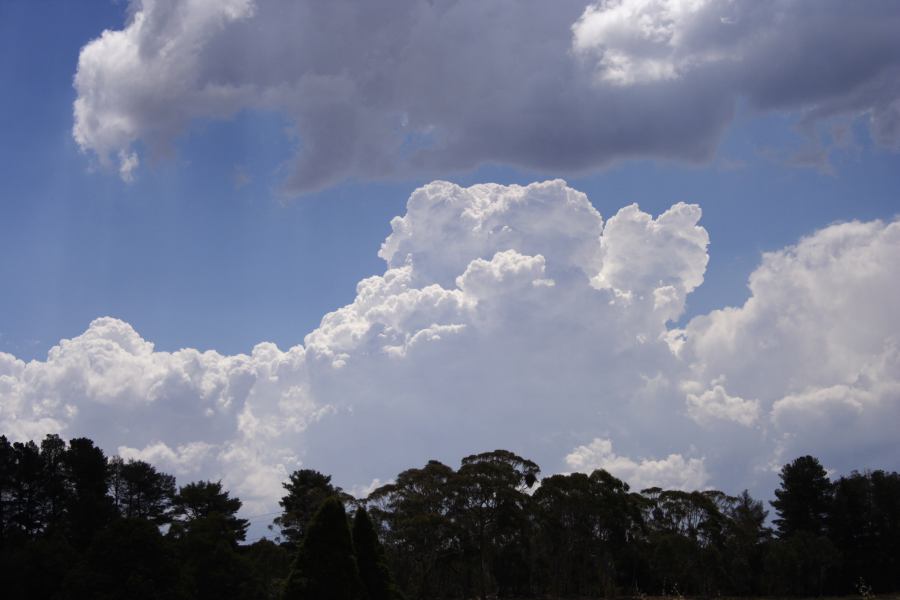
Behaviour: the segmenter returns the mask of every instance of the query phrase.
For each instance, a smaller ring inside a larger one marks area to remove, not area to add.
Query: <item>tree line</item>
[[[506,450],[465,456],[457,470],[436,461],[403,472],[365,498],[352,498],[317,470],[303,469],[290,473],[272,526],[273,538],[246,543],[249,522],[239,516],[242,504],[217,482],[195,481],[179,487],[174,477],[143,461],[108,457],[90,439],[47,436],[40,442],[10,442],[0,435],[0,578],[3,598],[17,599],[332,599],[374,600],[511,597],[724,596],[811,596],[900,592],[900,473],[880,471],[851,472],[832,481],[816,457],[803,456],[783,466],[770,510],[746,491],[734,496],[719,491],[635,490],[604,470],[542,477],[537,464]]]

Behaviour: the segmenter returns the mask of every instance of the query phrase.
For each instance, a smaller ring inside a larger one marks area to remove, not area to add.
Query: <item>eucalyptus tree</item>
[[[478,591],[482,599],[497,588],[502,594],[521,590],[523,580],[527,583],[528,561],[530,496],[526,492],[537,480],[540,470],[537,464],[506,450],[497,450],[463,457],[457,476],[457,498],[456,515],[469,549],[473,550]]]

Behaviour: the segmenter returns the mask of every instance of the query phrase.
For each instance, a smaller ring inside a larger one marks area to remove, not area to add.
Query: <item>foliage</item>
[[[171,530],[172,535],[182,535],[191,533],[194,529],[202,529],[211,533],[215,532],[216,537],[234,547],[245,539],[249,521],[236,516],[242,505],[239,499],[230,497],[229,493],[223,489],[221,482],[197,481],[182,487],[172,500],[172,515],[174,520]]]
[[[323,502],[309,523],[286,584],[284,600],[362,600],[365,596],[365,590],[360,577],[345,509],[339,499],[332,497]]]
[[[803,456],[784,466],[781,471],[781,487],[774,492],[776,499],[771,502],[778,516],[774,521],[782,538],[801,532],[809,533],[814,536],[823,534],[825,530],[825,523],[831,497],[831,484],[825,470],[816,458],[809,456]]]
[[[331,485],[331,477],[310,469],[300,469],[290,474],[289,480],[282,484],[287,493],[278,503],[282,508],[282,514],[273,521],[279,527],[284,541],[292,548],[297,548],[305,535],[307,526],[322,503],[327,499],[341,494],[341,490]]]
[[[396,598],[398,594],[384,556],[384,551],[368,513],[363,506],[356,510],[353,521],[352,532],[353,543],[361,578],[368,600],[390,600]]]
[[[285,536],[280,544],[264,539],[245,545],[249,522],[239,516],[243,504],[218,482],[193,481],[176,490],[175,479],[146,462],[107,457],[90,439],[47,436],[39,443],[0,438],[0,575],[5,599],[155,598],[184,600],[305,598],[373,600],[518,597],[600,597],[658,595],[717,597],[856,594],[868,597],[900,591],[900,473],[880,471],[853,472],[830,481],[820,462],[808,455],[784,465],[774,499],[774,532],[763,504],[746,491],[734,496],[716,490],[690,491],[649,488],[637,493],[607,471],[553,475],[536,484],[541,471],[536,463],[503,449],[466,456],[457,470],[436,460],[403,472],[365,499],[351,499],[320,472],[307,469],[290,474],[277,523]],[[351,502],[358,506],[351,531],[343,505]]]
[[[109,464],[109,484],[115,506],[124,518],[146,519],[160,525],[171,521],[170,509],[175,493],[175,477],[158,471],[151,465],[143,461],[132,460],[124,461],[116,456]]]

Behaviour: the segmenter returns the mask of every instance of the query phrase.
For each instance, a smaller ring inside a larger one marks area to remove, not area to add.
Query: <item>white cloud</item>
[[[740,9],[732,4],[707,0],[628,0],[600,2],[589,6],[573,27],[575,51],[583,57],[596,57],[597,78],[602,82],[623,86],[676,79],[705,63],[738,59],[736,39],[721,39],[720,35],[707,40],[706,35],[717,29],[737,31],[734,14]]]
[[[692,419],[702,424],[708,424],[717,419],[732,421],[747,426],[753,425],[759,417],[759,403],[754,400],[748,400],[735,396],[730,396],[722,385],[717,384],[699,394],[687,393],[687,410]]]
[[[500,446],[533,458],[548,471],[603,467],[637,486],[717,487],[735,491],[762,481],[761,494],[771,490],[769,464],[813,452],[835,468],[897,467],[893,426],[900,416],[900,320],[892,299],[900,297],[900,222],[847,223],[830,226],[781,251],[767,254],[750,279],[751,298],[744,305],[696,317],[681,330],[672,328],[691,290],[702,284],[708,240],[698,207],[679,203],[655,218],[630,205],[604,222],[585,196],[559,180],[522,187],[487,184],[465,188],[438,181],[414,192],[381,249],[386,272],[359,282],[355,301],[327,315],[302,344],[286,350],[261,342],[250,354],[230,356],[194,350],[158,351],[128,324],[112,318],[95,319],[84,333],[52,348],[45,360],[27,362],[0,353],[0,429],[18,440],[52,432],[93,437],[109,452],[148,459],[185,479],[221,479],[257,513],[272,510],[288,472],[303,465],[334,474],[337,485],[356,490],[433,458],[453,464],[466,454]]]
[[[139,165],[139,158],[136,152],[133,151],[129,153],[124,150],[119,150],[119,163],[120,161],[119,171],[120,177],[127,183],[131,183],[134,179],[135,175],[134,174]]]
[[[169,153],[173,141],[196,121],[227,119],[242,111],[273,112],[287,117],[297,150],[283,185],[289,194],[313,190],[350,177],[431,176],[488,163],[502,163],[556,173],[585,171],[631,157],[659,157],[693,161],[710,158],[741,97],[761,110],[798,111],[807,125],[836,116],[868,115],[874,139],[886,147],[897,148],[900,53],[900,13],[891,3],[858,4],[827,0],[814,4],[776,0],[717,2],[710,0],[514,0],[435,2],[428,0],[398,0],[378,5],[347,0],[131,0],[128,22],[119,30],[107,30],[82,48],[75,77],[74,138],[105,165],[119,155],[122,177],[131,179],[138,164],[138,151]]]
[[[725,376],[732,399],[723,393],[716,410],[740,411],[751,408],[739,398],[756,398],[761,415],[768,413],[772,434],[779,438],[784,458],[803,453],[821,454],[832,467],[843,469],[892,464],[884,449],[892,445],[893,425],[900,416],[900,363],[896,349],[900,338],[900,314],[896,312],[894,299],[900,297],[900,220],[889,223],[874,221],[836,224],[822,230],[781,251],[764,254],[761,266],[750,277],[751,296],[742,307],[722,309],[692,320],[685,329],[685,343],[679,352],[694,371],[688,383],[701,390]],[[699,410],[697,402],[689,399],[689,409]]]
[[[163,442],[157,442],[140,449],[123,446],[118,447],[117,454],[125,460],[142,460],[155,465],[163,465],[179,476],[196,474],[208,459],[210,452],[214,450],[213,445],[203,442],[194,442],[182,445],[173,450]]]
[[[671,454],[664,459],[657,460],[649,459],[634,460],[628,457],[616,455],[609,439],[595,438],[590,444],[577,447],[566,458],[567,465],[574,470],[589,473],[597,469],[604,469],[615,476],[628,482],[631,487],[638,490],[654,487],[692,491],[704,488],[709,479],[702,457],[686,459],[680,454]]]

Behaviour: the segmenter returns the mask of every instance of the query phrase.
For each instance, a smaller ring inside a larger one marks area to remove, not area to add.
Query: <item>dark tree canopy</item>
[[[68,520],[73,542],[78,547],[87,546],[96,531],[111,520],[116,513],[114,503],[108,494],[108,463],[103,451],[87,438],[77,438],[70,441],[65,459],[71,494],[68,500]]]
[[[273,521],[280,528],[283,539],[292,547],[297,548],[305,535],[307,526],[322,503],[330,497],[341,494],[341,490],[331,484],[331,477],[310,469],[300,469],[290,474],[289,480],[282,485],[287,492],[278,503],[282,508],[282,514]]]
[[[343,505],[337,497],[330,497],[323,502],[311,520],[294,562],[283,596],[285,600],[364,600],[365,592],[360,576],[352,542],[347,516]]]
[[[147,519],[159,524],[168,523],[171,519],[170,509],[175,493],[175,478],[170,475],[158,472],[155,467],[146,462],[132,459],[126,462],[116,456],[110,463],[109,468],[110,486],[115,506],[125,518]]]
[[[133,518],[124,518],[116,521],[97,535],[83,558],[65,580],[62,597],[74,600],[119,600],[125,598],[132,600],[174,600],[182,597],[179,585],[178,567],[174,555],[157,527],[148,520]]]
[[[263,538],[246,542],[250,520],[268,515],[241,516],[242,503],[218,481],[194,481],[176,490],[174,478],[146,462],[107,457],[90,439],[49,436],[40,441],[10,441],[0,434],[0,578],[4,600],[150,598],[192,600],[302,598],[356,600],[511,598],[589,598],[655,595],[711,597],[812,596],[900,592],[900,473],[856,470],[831,482],[818,459],[805,455],[785,465],[773,502],[776,530],[769,529],[764,504],[745,491],[735,496],[716,490],[693,491],[650,488],[637,492],[607,471],[551,475],[536,485],[540,470],[536,463],[503,449],[465,456],[457,469],[436,461],[404,471],[364,499],[352,499],[333,485],[327,475],[308,469],[291,473],[278,522],[286,533],[280,544]],[[351,529],[343,506],[357,506]]]
[[[218,529],[222,539],[235,546],[245,539],[249,521],[236,516],[242,505],[239,499],[230,497],[229,493],[223,489],[221,482],[199,481],[183,486],[172,500],[173,531],[188,531],[200,527]]]
[[[396,589],[386,562],[382,546],[372,522],[365,508],[360,506],[355,513],[353,522],[352,535],[360,576],[364,586],[368,600],[391,600],[397,596]]]
[[[796,533],[803,532],[816,536],[825,533],[825,524],[831,498],[831,484],[825,470],[817,459],[807,455],[796,459],[781,469],[781,487],[774,492],[776,499],[771,502],[778,515],[774,522],[782,536],[789,536]]]

